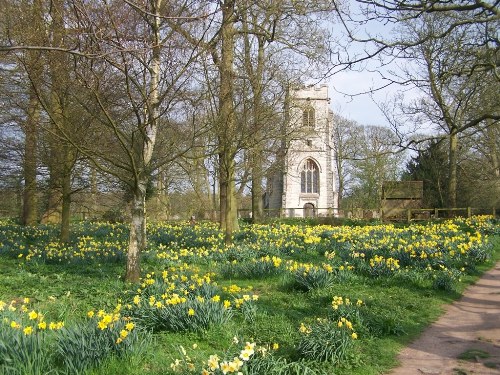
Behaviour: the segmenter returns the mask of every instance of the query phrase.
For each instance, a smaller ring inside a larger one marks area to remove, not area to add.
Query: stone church
[[[330,107],[330,102],[327,85],[322,85],[290,90],[285,110],[285,125],[283,131],[283,140],[282,151],[274,169],[273,174],[268,177],[264,204],[271,216],[298,217],[329,216],[337,215],[338,210],[338,178],[333,143],[333,113]]]

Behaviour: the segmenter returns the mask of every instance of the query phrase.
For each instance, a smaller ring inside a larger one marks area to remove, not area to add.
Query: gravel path
[[[465,291],[462,297],[447,308],[445,314],[434,323],[415,341],[399,353],[400,366],[387,373],[393,375],[439,375],[500,374],[500,261],[493,269],[483,275],[483,277]],[[466,353],[469,360],[457,359],[460,355]]]

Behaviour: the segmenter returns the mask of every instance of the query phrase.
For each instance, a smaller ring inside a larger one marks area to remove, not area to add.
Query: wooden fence
[[[355,219],[380,219],[386,221],[413,221],[439,219],[459,217],[470,217],[474,215],[491,215],[497,218],[500,214],[500,210],[493,208],[480,208],[467,207],[463,208],[409,208],[397,209],[391,208],[390,215],[384,214],[383,209],[371,209],[355,208],[346,210],[333,208],[315,208],[313,211],[302,208],[292,208],[284,209],[264,210],[264,216],[267,218],[292,218],[315,217],[331,217]],[[251,209],[240,209],[238,212],[238,218],[251,218]]]

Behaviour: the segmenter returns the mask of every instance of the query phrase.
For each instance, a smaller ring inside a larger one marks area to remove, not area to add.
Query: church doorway
[[[306,203],[303,208],[304,212],[304,217],[310,218],[311,217],[315,217],[315,208],[313,204],[311,203]]]

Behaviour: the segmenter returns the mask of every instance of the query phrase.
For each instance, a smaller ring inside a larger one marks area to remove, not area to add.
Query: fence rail
[[[470,217],[474,215],[490,215],[497,217],[500,213],[500,209],[490,208],[482,208],[465,207],[461,208],[413,208],[389,209],[389,214],[382,209],[370,209],[356,208],[348,209],[326,208],[317,208],[310,210],[303,208],[292,208],[282,209],[264,210],[264,216],[267,218],[293,218],[316,217],[329,217],[359,219],[380,219],[390,221],[410,221],[427,220],[460,217]],[[251,209],[240,209],[238,212],[238,217],[243,218],[251,218]]]

